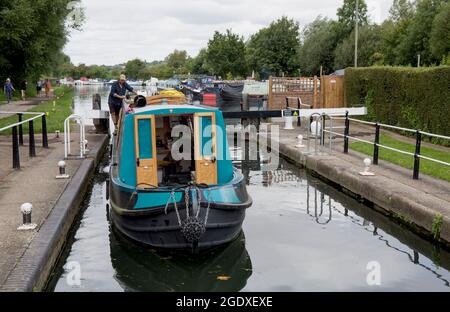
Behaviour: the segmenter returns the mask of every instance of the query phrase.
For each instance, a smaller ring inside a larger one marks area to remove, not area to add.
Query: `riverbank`
[[[306,168],[314,174],[346,193],[364,202],[367,206],[393,217],[424,237],[446,245],[450,245],[450,183],[422,174],[420,181],[411,180],[411,171],[401,167],[381,160],[380,165],[370,167],[376,176],[368,177],[358,173],[364,171],[363,159],[368,157],[360,153],[352,151],[348,154],[342,153],[343,147],[342,140],[335,140],[331,154],[329,150],[329,146],[321,148],[315,154],[314,147],[314,142],[311,142],[311,150],[309,154],[306,148],[297,148],[297,137],[300,133],[306,136],[305,130],[299,127],[294,130],[280,130],[280,137],[273,139],[279,142],[279,153],[294,162]]]
[[[57,163],[64,158],[64,146],[62,137],[58,138],[53,134],[49,135],[50,143],[49,149],[39,149],[36,158],[22,159],[22,170],[2,170],[0,193],[0,211],[2,215],[0,231],[0,291],[40,291],[44,289],[49,276],[64,246],[67,235],[80,208],[80,202],[98,163],[105,151],[108,141],[108,135],[99,135],[89,131],[86,137],[89,142],[90,151],[85,159],[77,159],[67,160],[67,172],[71,178],[67,180],[59,180],[55,178],[58,173]],[[23,222],[19,206],[25,202],[30,202],[33,206],[32,222],[38,225],[36,231],[18,232],[17,227]],[[3,151],[11,148],[8,137],[2,137],[0,141]],[[11,164],[11,157],[1,157],[0,166],[8,168]]]

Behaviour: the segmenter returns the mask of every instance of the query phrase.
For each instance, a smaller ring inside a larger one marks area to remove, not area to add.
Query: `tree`
[[[145,62],[139,59],[134,59],[129,61],[128,61],[125,66],[125,74],[131,79],[139,79],[144,78],[142,74],[143,70],[144,70],[146,65]]]
[[[450,57],[450,2],[443,4],[438,13],[434,19],[432,26],[430,41],[430,45],[431,51],[435,58],[440,60],[446,57]]]
[[[392,6],[389,11],[389,18],[395,23],[399,23],[404,20],[409,20],[413,18],[414,14],[414,6],[412,2],[408,0],[394,0]]]
[[[357,16],[356,7],[356,3],[358,0],[344,0],[342,7],[338,8],[337,12],[340,34],[340,39],[342,40],[348,37],[355,27],[357,18],[358,16],[358,24],[361,26],[368,24],[367,9],[367,5],[364,0],[359,0],[358,9],[359,14]]]
[[[230,30],[228,30],[223,34],[217,31],[214,34],[213,38],[209,40],[206,55],[207,66],[212,69],[212,73],[225,77],[230,73],[235,77],[240,76],[245,76],[247,71],[246,67],[245,52],[245,44],[242,37],[234,33]]]
[[[323,67],[324,72],[331,72],[334,67],[334,51],[336,47],[338,38],[336,22],[330,20],[319,16],[319,17],[303,29],[301,34],[300,61],[300,67],[303,75],[319,75],[321,66]]]
[[[43,74],[50,74],[55,64],[55,59],[62,60],[61,51],[66,41],[69,28],[79,28],[82,21],[83,14],[72,14],[73,5],[68,5],[75,2],[68,0],[20,0],[8,1],[2,0],[0,4],[0,79],[10,76],[17,81],[25,78],[36,79]],[[67,22],[68,17],[79,16],[71,22]]]
[[[430,48],[430,37],[435,17],[438,13],[441,6],[447,0],[418,0],[416,3],[416,10],[413,18],[407,28],[404,36],[401,37],[396,48],[396,53],[398,57],[397,62],[403,65],[416,64],[417,60],[417,54],[421,55],[422,64],[429,65],[439,63],[440,59],[434,56]]]
[[[207,64],[207,50],[205,49],[201,49],[196,57],[192,59],[191,60],[189,64],[189,71],[193,74],[211,74],[211,72]]]
[[[165,58],[165,61],[169,67],[173,68],[175,72],[179,73],[181,74],[186,65],[189,60],[189,56],[185,50],[179,51],[180,50],[175,50]]]
[[[359,39],[358,62],[362,67],[371,66],[375,64],[380,65],[384,63],[383,44],[382,27],[377,25],[367,25],[360,28]],[[349,67],[353,65],[354,59],[354,49],[355,45],[354,36],[354,32],[336,47],[335,54],[334,66],[336,69]]]
[[[279,75],[283,73],[287,75],[299,75],[299,59],[300,41],[299,24],[292,19],[285,16],[271,23],[269,27],[262,29],[251,37],[247,45],[247,59],[251,70],[256,70],[263,78],[269,74]]]

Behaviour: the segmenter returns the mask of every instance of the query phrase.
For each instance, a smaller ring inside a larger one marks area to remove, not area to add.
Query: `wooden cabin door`
[[[194,116],[194,135],[196,175],[196,182],[200,184],[215,185],[218,183],[217,149],[217,134],[215,113],[196,113]]]
[[[156,137],[155,115],[146,115],[144,116],[135,116],[135,125],[136,169],[137,187],[142,188],[151,188],[158,187],[157,162]]]

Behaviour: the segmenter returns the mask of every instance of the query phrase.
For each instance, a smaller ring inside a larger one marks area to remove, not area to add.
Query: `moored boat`
[[[247,191],[244,178],[241,172],[234,168],[230,158],[224,121],[221,112],[216,108],[187,105],[184,95],[170,94],[153,97],[135,97],[133,109],[123,108],[117,130],[112,137],[111,149],[112,153],[109,187],[110,207],[110,217],[113,224],[119,231],[135,241],[159,248],[200,250],[224,244],[234,240],[241,232],[246,210],[253,203]]]

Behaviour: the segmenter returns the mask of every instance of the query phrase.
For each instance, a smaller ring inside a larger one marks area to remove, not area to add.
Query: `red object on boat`
[[[205,93],[203,96],[203,105],[212,106],[216,107],[217,105],[217,95],[213,93]]]

